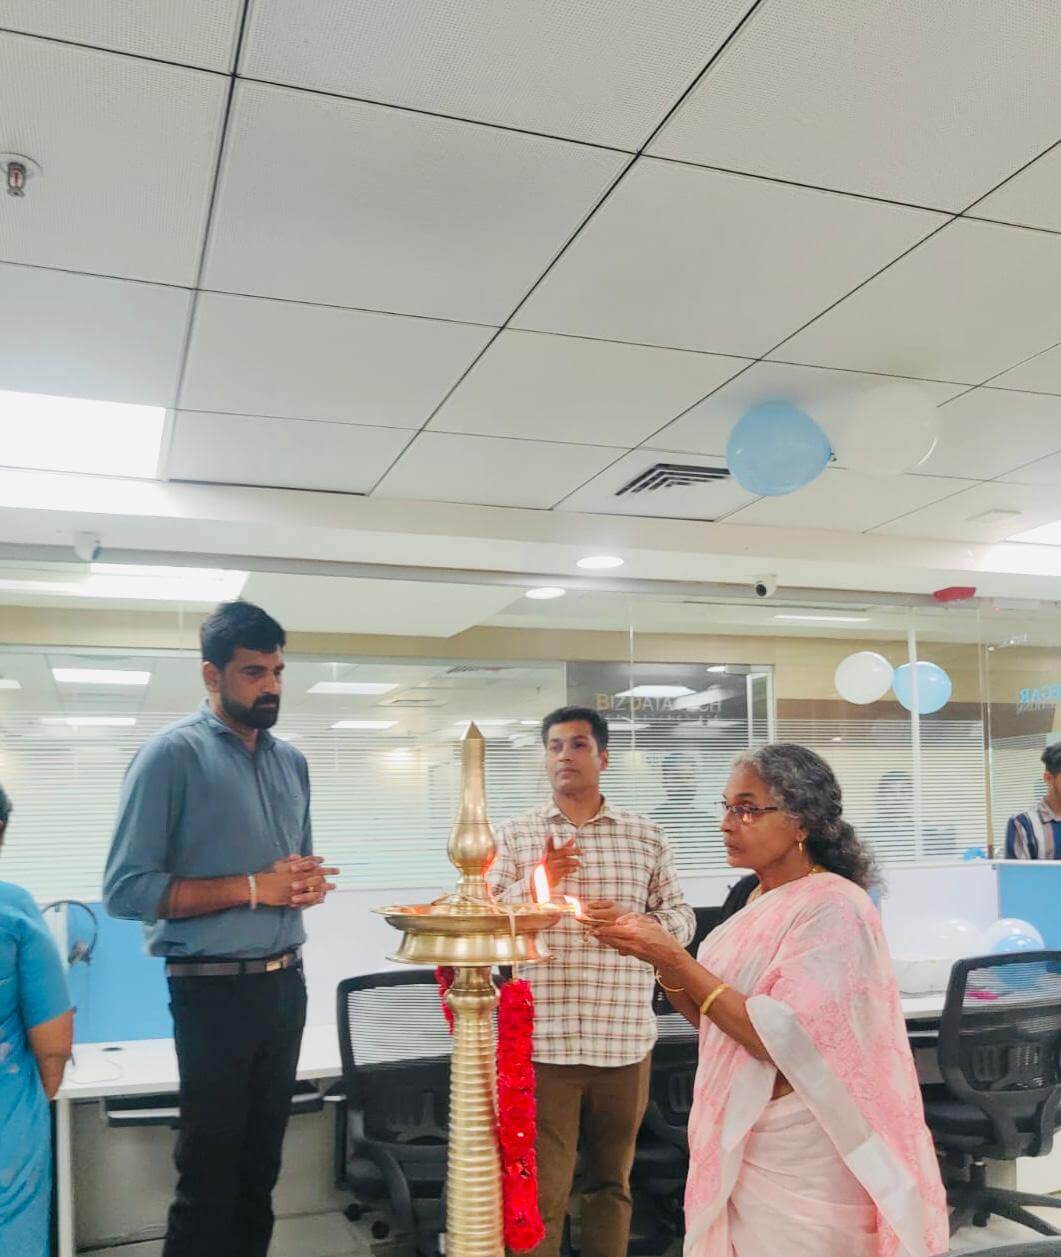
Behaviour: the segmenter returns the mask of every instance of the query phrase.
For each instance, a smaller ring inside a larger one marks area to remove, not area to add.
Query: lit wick
[[[533,876],[534,899],[539,906],[553,905],[552,894],[545,866],[544,864],[540,864],[535,869]],[[581,915],[581,906],[577,898],[569,895],[562,895],[562,905],[572,908],[576,916]]]

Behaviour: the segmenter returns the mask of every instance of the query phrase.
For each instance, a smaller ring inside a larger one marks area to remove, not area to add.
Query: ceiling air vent
[[[615,496],[663,489],[671,487],[708,483],[730,478],[730,471],[723,467],[709,467],[668,463],[656,463],[637,475],[616,492]]]

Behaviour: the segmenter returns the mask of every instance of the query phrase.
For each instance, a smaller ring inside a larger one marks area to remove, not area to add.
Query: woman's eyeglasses
[[[724,800],[720,800],[718,805],[722,814],[727,814],[735,818],[745,825],[750,825],[767,813],[778,812],[784,810],[777,806],[758,807],[753,805],[743,804],[729,804]]]

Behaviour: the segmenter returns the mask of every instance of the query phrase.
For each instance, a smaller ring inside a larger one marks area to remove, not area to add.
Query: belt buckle
[[[266,962],[265,969],[266,972],[272,972],[283,968],[283,958],[271,960]]]

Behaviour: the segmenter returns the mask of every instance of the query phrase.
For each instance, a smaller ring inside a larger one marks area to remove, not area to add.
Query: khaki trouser
[[[626,1257],[632,1209],[629,1181],[637,1133],[647,1105],[651,1055],[640,1062],[620,1067],[570,1066],[535,1063],[537,1090],[539,1201],[547,1236],[530,1257],[556,1257],[559,1251],[581,1133],[585,1178],[581,1218],[581,1257]]]

